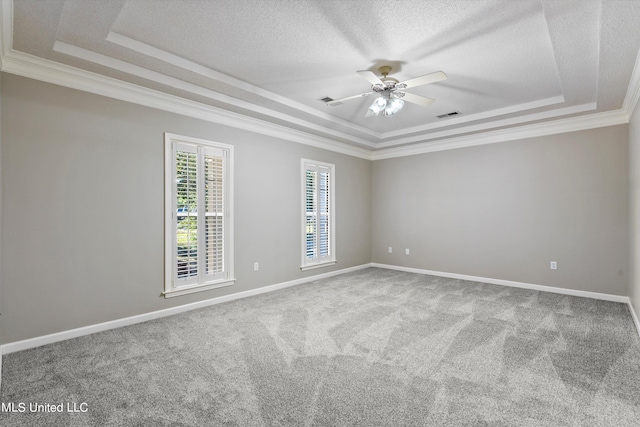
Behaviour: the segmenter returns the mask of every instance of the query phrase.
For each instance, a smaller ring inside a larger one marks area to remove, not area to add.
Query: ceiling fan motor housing
[[[378,83],[371,86],[373,91],[380,94],[387,99],[396,98],[400,98],[404,96],[404,93],[395,91],[406,88],[406,84],[400,84],[398,79],[393,78],[388,76],[392,69],[390,66],[383,66],[379,68],[379,70],[382,76],[381,80],[382,84]]]

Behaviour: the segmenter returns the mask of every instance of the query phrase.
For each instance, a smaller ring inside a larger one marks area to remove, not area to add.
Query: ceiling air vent
[[[452,112],[436,116],[437,118],[441,119],[449,117],[456,116],[462,114],[458,111],[453,111],[455,112]]]

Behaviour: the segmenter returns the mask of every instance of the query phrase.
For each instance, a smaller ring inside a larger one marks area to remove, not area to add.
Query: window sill
[[[305,271],[313,269],[325,267],[333,265],[337,263],[336,259],[331,261],[327,261],[319,263],[306,265],[300,267],[301,271]]]
[[[169,298],[184,295],[190,294],[198,292],[210,290],[233,285],[236,279],[224,279],[218,281],[207,284],[201,285],[194,285],[187,287],[178,288],[170,291],[166,291],[161,294],[166,298]]]

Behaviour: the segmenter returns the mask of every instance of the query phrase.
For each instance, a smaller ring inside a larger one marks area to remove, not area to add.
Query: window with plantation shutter
[[[232,209],[233,205],[232,186],[233,146],[170,134],[165,135],[165,296],[170,297],[233,284],[233,222]]]
[[[302,235],[302,258],[301,269],[305,270],[334,264],[336,263],[335,250],[334,216],[334,193],[335,165],[306,159],[302,159],[302,198],[303,202]]]

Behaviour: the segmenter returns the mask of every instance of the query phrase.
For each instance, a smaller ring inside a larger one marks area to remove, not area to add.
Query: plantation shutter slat
[[[204,179],[205,200],[204,209],[205,266],[205,274],[208,276],[216,276],[224,273],[224,234],[225,226],[224,219],[225,197],[224,192],[225,184],[224,179],[225,153],[221,150],[206,148],[204,151],[204,166],[205,170]]]
[[[330,250],[330,241],[331,237],[329,223],[330,225],[330,172],[328,168],[324,167],[319,167],[318,193],[319,197],[318,209],[319,225],[319,257],[323,258],[331,255]]]
[[[317,257],[317,227],[316,204],[317,170],[307,169],[305,173],[305,187],[306,227],[306,258],[311,261]]]
[[[176,144],[174,148],[176,197],[175,199],[176,211],[175,231],[176,235],[176,279],[182,284],[193,283],[197,281],[199,259],[198,254],[198,236],[197,205],[198,201],[197,182],[198,174],[197,147],[187,144]]]

